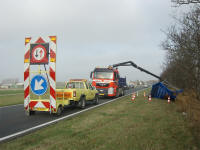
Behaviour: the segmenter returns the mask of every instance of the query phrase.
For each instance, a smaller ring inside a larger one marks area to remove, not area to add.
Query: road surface
[[[26,116],[24,111],[24,107],[23,104],[18,104],[20,105],[16,105],[4,107],[0,107],[0,139],[7,136],[11,135],[24,130],[31,128],[50,121],[60,118],[55,115],[50,115],[49,113],[45,112],[36,112],[36,114],[31,116]],[[70,108],[65,109],[60,117],[66,116],[72,114],[81,110],[82,109],[76,108],[72,108],[68,107]],[[100,104],[104,103],[111,100],[113,99],[101,98],[99,101]],[[126,95],[132,93],[134,89],[130,89],[125,92]],[[89,104],[85,107],[87,108],[95,106],[96,105],[90,104]],[[139,90],[141,89],[135,89],[135,91]]]

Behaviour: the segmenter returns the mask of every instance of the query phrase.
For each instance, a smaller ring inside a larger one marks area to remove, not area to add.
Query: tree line
[[[165,32],[166,34],[166,40],[162,42],[161,46],[165,51],[166,49],[166,62],[165,62],[163,71],[161,75],[161,78],[165,79],[174,85],[179,88],[185,89],[190,89],[194,91],[197,95],[197,99],[200,100],[200,6],[196,4],[189,12],[184,14],[181,18],[175,19],[176,20],[176,24],[169,27],[169,29]]]

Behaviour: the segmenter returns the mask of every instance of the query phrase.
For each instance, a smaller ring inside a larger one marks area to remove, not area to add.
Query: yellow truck
[[[89,101],[93,102],[93,104],[97,105],[99,102],[98,92],[94,86],[93,88],[89,82],[85,79],[73,79],[66,83],[65,88],[61,89],[56,89],[56,106],[57,110],[56,113],[58,116],[61,115],[62,112],[66,106],[75,106],[80,108],[83,109],[85,108],[87,101]],[[48,107],[42,108],[34,107],[36,106],[31,107],[32,104],[37,102],[37,103],[39,102],[44,104],[48,102],[50,100],[41,100],[35,99],[37,100],[31,99],[30,102],[29,114],[27,115],[31,115],[33,114],[37,111],[49,111],[49,109]]]
[[[67,106],[71,105],[76,106],[83,109],[85,108],[87,101],[93,101],[94,104],[98,104],[99,102],[98,92],[95,87],[91,86],[86,79],[71,79],[66,85],[66,89],[56,89],[56,99],[58,104],[59,104],[57,112],[58,115],[60,115],[64,107]]]

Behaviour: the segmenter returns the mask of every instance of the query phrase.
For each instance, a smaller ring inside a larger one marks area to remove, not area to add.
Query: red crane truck
[[[114,97],[118,97],[124,95],[125,88],[127,87],[126,82],[126,78],[120,78],[119,72],[117,68],[114,68],[110,66],[111,67],[105,68],[95,68],[93,72],[91,72],[90,77],[92,80],[92,84],[99,92],[99,96]]]

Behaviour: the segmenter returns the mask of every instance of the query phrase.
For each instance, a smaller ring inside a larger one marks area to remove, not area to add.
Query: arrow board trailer
[[[56,65],[57,37],[55,36],[50,36],[46,37],[38,37],[34,38],[30,37],[29,38],[25,38],[25,44],[24,67],[24,106],[25,110],[28,115],[34,114],[35,111],[46,111],[52,113],[56,113],[60,112],[59,108],[63,108],[64,105],[68,105],[69,101],[59,100],[59,102],[56,98]]]

